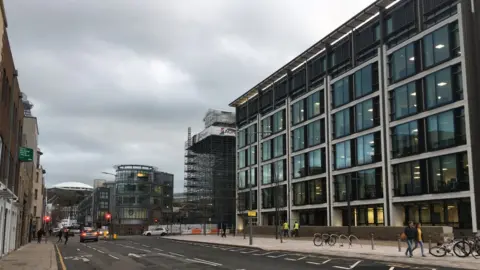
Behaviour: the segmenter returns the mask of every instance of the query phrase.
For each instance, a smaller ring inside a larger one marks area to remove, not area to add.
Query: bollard
[[[401,252],[401,239],[400,234],[397,235],[398,243],[398,251]]]
[[[375,249],[374,244],[374,233],[371,233],[371,247],[373,251]]]
[[[429,246],[428,247],[430,251],[431,249],[432,240],[432,236],[430,233],[429,235]]]

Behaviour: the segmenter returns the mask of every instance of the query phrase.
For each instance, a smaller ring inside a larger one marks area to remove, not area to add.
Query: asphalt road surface
[[[407,269],[430,270],[449,270],[453,268],[445,268],[421,266],[349,258],[290,253],[286,252],[267,251],[259,249],[235,247],[229,246],[177,241],[156,237],[138,236],[122,240],[79,243],[79,237],[70,237],[68,245],[57,244],[62,258],[59,262],[59,269],[77,270],[94,270],[107,269],[124,270],[147,269],[167,269],[174,270],[203,269],[236,270],[289,270],[294,269],[317,270],[321,269],[370,270],[398,270]]]

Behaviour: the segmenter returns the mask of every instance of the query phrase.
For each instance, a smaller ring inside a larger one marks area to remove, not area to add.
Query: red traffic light
[[[105,217],[108,221],[111,217],[111,214],[107,213],[106,212]]]
[[[50,221],[50,216],[45,216],[44,219],[47,223],[48,222]]]
[[[155,223],[158,223],[158,219],[156,217],[154,220]]]

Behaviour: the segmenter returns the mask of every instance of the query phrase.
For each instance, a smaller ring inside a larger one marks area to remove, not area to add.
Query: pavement
[[[253,246],[250,246],[248,236],[245,239],[241,236],[223,238],[213,235],[182,235],[163,237],[172,241],[209,246],[226,246],[242,248],[255,248],[263,250],[266,252],[273,252],[285,254],[290,254],[294,253],[300,255],[305,254],[315,256],[323,256],[326,260],[330,259],[329,264],[338,260],[351,260],[350,268],[339,268],[342,269],[353,269],[353,265],[358,261],[362,261],[354,268],[357,269],[366,263],[386,264],[391,266],[390,270],[397,269],[475,269],[480,269],[480,261],[472,257],[464,258],[449,256],[439,258],[430,255],[428,251],[428,244],[425,245],[425,253],[428,257],[421,257],[418,250],[414,251],[414,257],[410,258],[405,256],[405,246],[404,242],[400,253],[397,246],[388,245],[381,242],[375,243],[373,251],[371,244],[365,245],[365,242],[361,243],[354,242],[350,248],[348,245],[322,246],[318,247],[314,246],[312,240],[308,241],[304,240],[294,240],[291,238],[284,239],[283,243],[273,238],[265,238],[253,237]],[[306,262],[305,258],[298,261]]]
[[[89,270],[110,269],[121,270],[152,269],[172,269],[185,270],[191,269],[248,270],[289,270],[293,269],[318,270],[328,269],[365,270],[398,270],[407,269],[430,270],[439,269],[451,270],[455,268],[423,266],[406,263],[393,263],[377,260],[372,260],[365,258],[359,259],[340,256],[331,256],[283,251],[270,251],[258,248],[211,244],[189,241],[181,241],[162,237],[150,236],[131,236],[129,237],[121,237],[117,240],[100,240],[96,242],[79,243],[79,239],[75,237],[70,238],[68,244],[58,243],[58,249],[60,256],[58,261],[59,269]]]
[[[42,243],[32,242],[23,246],[0,259],[0,270],[46,270],[57,270],[56,252],[54,244],[47,240],[47,243],[43,242]]]

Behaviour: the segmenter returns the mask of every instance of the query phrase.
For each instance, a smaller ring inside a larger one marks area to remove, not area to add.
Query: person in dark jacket
[[[43,227],[42,229],[41,227],[39,231],[38,229],[37,235],[37,239],[38,243],[41,243],[41,239],[44,233]]]
[[[63,228],[58,231],[58,235],[56,236],[58,236],[58,240],[57,243],[62,242],[62,240]]]
[[[416,242],[418,238],[418,234],[417,229],[412,221],[409,221],[409,225],[405,228],[404,232],[406,236],[406,239],[408,247],[405,253],[405,255],[411,257],[413,256],[412,252]]]

